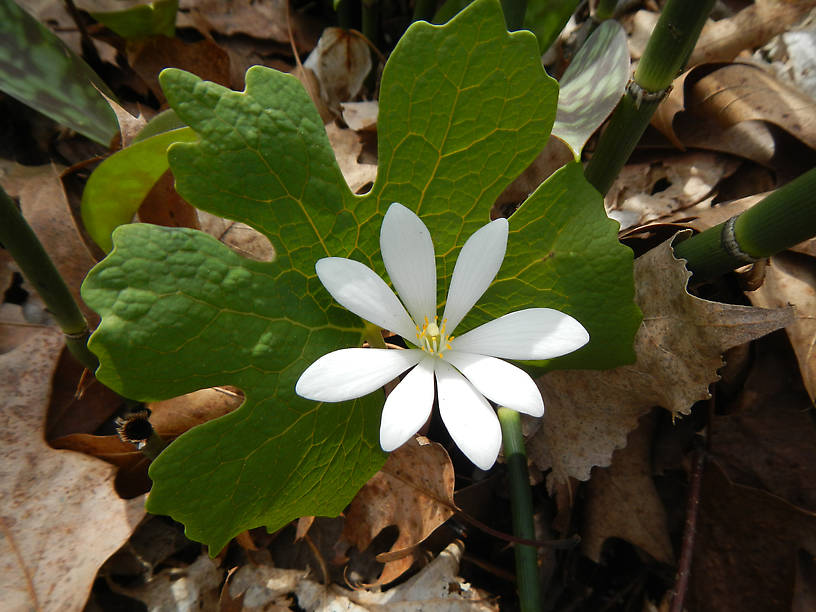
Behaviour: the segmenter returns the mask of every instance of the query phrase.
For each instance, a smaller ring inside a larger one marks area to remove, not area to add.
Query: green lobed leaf
[[[107,147],[119,128],[115,114],[98,90],[113,99],[114,95],[105,84],[82,59],[69,49],[51,32],[11,0],[4,0],[0,5],[0,90],[58,122]]]
[[[437,247],[441,299],[459,248],[472,232],[486,222],[494,199],[536,156],[548,138],[555,113],[557,86],[541,69],[535,38],[528,32],[507,33],[497,0],[479,0],[443,27],[417,22],[406,32],[386,65],[381,84],[379,127],[379,175],[370,194],[351,195],[336,164],[321,121],[302,86],[293,77],[255,66],[246,74],[246,92],[233,92],[178,70],[165,70],[160,79],[168,100],[179,117],[196,131],[200,141],[173,145],[168,154],[179,193],[195,206],[251,225],[268,236],[278,254],[275,263],[247,262],[198,232],[134,225],[114,231],[115,250],[87,278],[82,295],[104,318],[89,345],[100,357],[99,379],[131,397],[158,399],[213,384],[233,384],[245,390],[246,401],[236,412],[184,434],[150,466],[154,485],[147,503],[151,512],[168,514],[185,523],[190,536],[208,543],[214,553],[234,534],[262,524],[273,530],[303,514],[336,514],[383,462],[377,436],[383,393],[341,404],[316,404],[294,395],[296,377],[316,358],[334,349],[360,344],[363,323],[334,303],[314,274],[314,263],[322,256],[350,256],[382,271],[378,242],[382,213],[396,200],[418,212],[429,227]],[[517,250],[498,278],[527,280],[517,265],[524,257],[541,258],[540,248],[557,248],[559,265],[536,268],[535,281],[542,283],[537,306],[551,305],[562,286],[549,278],[581,243],[573,238],[559,243],[545,217],[516,230],[522,239],[540,232],[547,238]],[[614,223],[607,221],[596,193],[584,206],[569,197],[543,196],[561,185],[550,181],[538,197],[565,209],[560,215],[571,220],[571,206],[591,230],[584,239],[610,249],[609,259],[624,267],[604,282],[631,284],[631,262],[616,241]],[[589,271],[568,288],[587,288],[599,283],[590,266],[576,253],[571,262]],[[516,288],[501,315],[536,298],[534,293]],[[610,297],[603,312],[632,308],[623,291]],[[498,297],[466,320],[471,326],[498,304]],[[565,310],[586,308],[581,299],[568,301]],[[570,173],[577,200],[587,195]]]
[[[83,192],[81,207],[81,214],[84,226],[93,240],[107,253],[112,249],[111,234],[116,227],[130,222],[144,199],[157,181],[169,167],[166,154],[167,148],[174,143],[194,140],[198,138],[194,131],[186,127],[162,133],[137,142],[107,158],[92,173]]]
[[[576,159],[580,159],[582,149],[586,142],[612,111],[621,99],[630,76],[630,61],[626,35],[622,27],[616,21],[608,20],[602,23],[583,45],[561,79],[557,114],[552,133],[566,142],[573,152]]]
[[[585,180],[580,162],[573,162],[561,168],[544,182],[511,217],[507,252],[499,275],[468,317],[471,326],[521,308],[547,306],[569,313],[583,324],[590,334],[590,343],[578,351],[545,363],[548,369],[606,369],[635,361],[633,339],[641,320],[641,314],[634,302],[633,252],[617,240],[618,223],[603,214],[603,197]]]
[[[83,297],[105,316],[89,346],[101,359],[98,378],[129,396],[147,400],[172,397],[204,387],[227,384],[243,388],[247,397],[239,410],[184,434],[162,456],[149,470],[157,485],[148,502],[149,511],[170,514],[187,526],[188,537],[208,543],[214,555],[241,529],[264,524],[275,530],[293,517],[314,514],[338,515],[349,501],[349,481],[359,487],[385,460],[377,442],[381,399],[372,396],[351,402],[323,406],[297,397],[292,392],[298,375],[325,347],[328,338],[346,345],[359,344],[360,334],[351,315],[321,299],[318,303],[307,289],[308,280],[299,272],[273,263],[248,261],[208,235],[193,230],[165,228],[143,224],[129,224],[114,231],[114,249],[102,265],[93,268],[83,286]]]

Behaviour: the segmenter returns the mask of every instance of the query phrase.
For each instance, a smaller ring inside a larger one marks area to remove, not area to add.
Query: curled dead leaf
[[[421,542],[453,514],[454,470],[447,453],[441,445],[416,437],[392,453],[381,470],[371,478],[357,494],[347,510],[343,538],[361,550],[365,550],[379,532],[389,525],[396,525],[400,533],[390,550],[390,558],[399,557],[386,563],[376,584],[388,584],[410,568],[414,561],[413,551],[403,556],[397,552],[412,547]]]
[[[795,320],[785,328],[795,352],[804,383],[812,402],[816,404],[816,259],[795,253],[784,252],[772,257],[770,265],[766,268],[764,283],[757,290],[746,293],[752,304],[760,307],[775,308],[791,305],[795,308]]]
[[[729,348],[753,340],[793,322],[793,311],[789,308],[770,310],[712,302],[692,296],[686,291],[689,274],[682,260],[675,259],[671,247],[671,240],[635,260],[636,302],[643,312],[643,322],[635,337],[636,363],[605,371],[555,371],[537,379],[547,411],[540,421],[526,420],[527,432],[533,434],[529,441],[528,456],[541,470],[553,468],[548,481],[550,486],[569,477],[587,481],[592,466],[609,466],[614,449],[625,447],[627,434],[636,427],[638,419],[653,406],[661,406],[678,416],[688,414],[694,402],[709,398],[708,386],[719,378],[717,371],[723,364],[722,353]]]
[[[587,505],[582,534],[582,552],[598,564],[601,560],[601,552],[604,542],[609,538],[615,537],[623,539],[639,547],[661,563],[672,564],[674,557],[667,522],[666,512],[652,479],[651,454],[656,415],[652,414],[641,419],[639,427],[630,434],[626,448],[615,450],[610,467],[595,470],[588,484]]]

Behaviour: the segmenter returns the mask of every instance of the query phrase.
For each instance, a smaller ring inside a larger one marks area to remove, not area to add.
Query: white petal
[[[481,393],[496,404],[536,417],[543,416],[544,406],[540,391],[531,377],[521,369],[505,361],[492,357],[448,350],[443,357],[459,370],[473,385]]]
[[[382,279],[372,270],[360,262],[344,258],[331,257],[320,259],[316,264],[315,268],[318,276],[322,283],[337,302],[358,316],[385,329],[393,331],[406,338],[413,340],[416,336],[415,325],[396,296]]]
[[[316,401],[337,402],[364,396],[381,387],[418,362],[425,354],[419,350],[399,350],[351,348],[332,352],[320,358],[305,370],[296,384],[296,393],[302,397]]]
[[[380,236],[380,244],[383,261],[392,283],[413,319],[420,324],[426,316],[431,320],[436,314],[436,270],[434,249],[430,233],[419,217],[407,208],[398,203],[393,203],[387,211],[382,224]]]
[[[389,452],[401,446],[411,438],[424,424],[430,416],[434,400],[433,357],[426,357],[411,371],[406,376],[388,396],[383,409],[380,433],[380,444],[384,451]]]
[[[574,351],[589,342],[589,335],[585,328],[574,318],[557,310],[546,308],[532,308],[510,313],[480,326],[454,339],[450,344],[454,350],[509,359],[528,360],[551,359]]]
[[[498,417],[483,396],[476,391],[469,381],[443,360],[437,360],[435,366],[438,388],[439,410],[444,423],[455,443],[476,466],[483,470],[487,470],[494,464],[501,446],[501,433]]]
[[[505,254],[508,234],[508,221],[502,218],[491,222],[476,231],[466,242],[459,253],[452,276],[443,318],[447,320],[447,332],[451,333],[491,284],[500,268]]]

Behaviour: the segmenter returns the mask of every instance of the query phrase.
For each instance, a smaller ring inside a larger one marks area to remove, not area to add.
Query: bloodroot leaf
[[[498,0],[478,0],[443,27],[417,21],[400,40],[383,73],[380,96],[378,174],[372,190],[362,197],[352,194],[340,173],[320,117],[297,79],[258,65],[247,72],[245,92],[235,92],[176,69],[165,70],[159,79],[171,107],[199,139],[172,145],[167,154],[180,196],[199,209],[250,225],[270,239],[276,255],[274,262],[248,261],[199,231],[136,225],[120,226],[113,234],[114,250],[85,280],[83,298],[104,317],[89,346],[100,357],[99,379],[130,397],[155,401],[210,386],[231,385],[243,390],[246,402],[234,412],[190,430],[169,446],[152,465],[148,509],[183,521],[190,537],[207,543],[214,554],[236,533],[261,525],[273,530],[302,515],[337,515],[385,461],[378,440],[382,391],[352,402],[320,404],[295,396],[294,384],[305,368],[324,353],[362,343],[363,322],[335,304],[317,279],[314,262],[325,256],[350,257],[383,272],[377,240],[384,211],[396,200],[413,209],[427,223],[437,247],[438,286],[447,287],[459,249],[467,237],[488,221],[490,208],[506,186],[532,162],[547,141],[555,116],[558,86],[542,69],[535,37],[529,32],[507,33]],[[560,307],[586,324],[593,336],[585,367],[610,367],[631,360],[631,341],[640,316],[632,301],[631,253],[616,242],[616,224],[606,218],[600,198],[585,182],[576,164],[533,197],[510,221],[518,237],[512,262],[498,276],[515,287],[463,322],[463,328],[528,305]],[[546,260],[553,249],[552,263],[527,267],[531,260]],[[590,308],[601,296],[607,309]],[[617,286],[609,295],[592,288]],[[588,290],[583,298],[563,293]]]

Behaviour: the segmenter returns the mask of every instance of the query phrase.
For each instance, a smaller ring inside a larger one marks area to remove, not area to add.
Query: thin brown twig
[[[701,482],[706,458],[706,453],[704,449],[697,449],[693,455],[693,460],[689,483],[689,491],[686,512],[686,517],[680,557],[673,594],[670,612],[682,612],[684,601],[688,586],[693,555],[697,521],[699,510]]]

